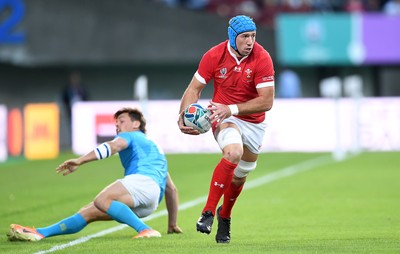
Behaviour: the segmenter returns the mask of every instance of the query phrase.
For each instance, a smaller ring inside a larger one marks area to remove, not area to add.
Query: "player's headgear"
[[[237,50],[236,41],[236,37],[240,34],[245,32],[254,31],[256,30],[256,26],[254,22],[250,17],[242,15],[238,15],[230,19],[229,23],[228,32],[229,42],[232,47],[236,50]]]

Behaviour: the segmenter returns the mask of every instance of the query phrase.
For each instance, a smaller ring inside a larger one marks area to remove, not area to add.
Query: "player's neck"
[[[235,50],[232,48],[234,53],[238,60],[241,60],[244,56],[241,55],[238,51],[239,50]]]

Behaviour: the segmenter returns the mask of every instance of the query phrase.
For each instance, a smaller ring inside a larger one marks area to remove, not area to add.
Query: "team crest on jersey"
[[[251,76],[252,70],[248,69],[244,72],[248,75],[245,77],[250,78],[251,78]]]
[[[224,68],[220,69],[220,75],[217,77],[222,78],[226,78],[227,70],[227,68]]]

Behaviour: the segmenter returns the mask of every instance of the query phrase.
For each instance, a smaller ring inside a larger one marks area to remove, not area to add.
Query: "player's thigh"
[[[129,207],[133,207],[134,206],[134,202],[131,196],[131,195],[128,191],[120,181],[115,181],[115,182],[109,185],[102,190],[98,195],[95,200],[95,205],[98,206],[100,202],[101,203],[106,205],[107,207],[104,209],[108,209],[109,204],[114,200],[121,202],[129,206]]]
[[[238,163],[243,153],[243,144],[242,140],[241,133],[238,127],[233,123],[227,122],[229,123],[224,123],[220,126],[216,135],[216,140],[219,146],[223,153],[224,158],[234,163]]]
[[[228,128],[234,128],[238,130],[240,134],[240,132],[241,132],[238,126],[233,122],[230,122],[226,121],[222,123],[216,128],[215,135],[218,135],[221,130]]]
[[[151,177],[139,174],[135,174],[126,176],[122,179],[118,180],[126,189],[130,194],[131,198],[133,201],[133,206],[130,208],[143,207],[153,207],[158,205],[160,194],[160,187]]]
[[[256,162],[258,158],[258,154],[256,154],[250,151],[248,147],[247,149],[247,146],[243,146],[243,154],[241,160],[248,162]]]

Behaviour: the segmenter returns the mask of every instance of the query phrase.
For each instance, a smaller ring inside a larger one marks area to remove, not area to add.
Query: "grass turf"
[[[163,237],[159,239],[132,240],[131,237],[137,233],[127,227],[114,233],[91,239],[86,242],[59,250],[53,253],[214,253],[381,253],[400,253],[400,157],[398,152],[378,153],[367,153],[339,162],[330,161],[313,169],[278,179],[253,188],[245,189],[237,202],[232,215],[232,243],[223,245],[215,243],[216,221],[213,231],[209,236],[195,232],[195,222],[199,216],[204,202],[179,212],[179,224],[185,232],[181,235],[166,235],[167,217],[163,216],[146,222],[162,233]],[[5,235],[11,223],[40,227],[49,225],[75,213],[79,208],[92,200],[101,189],[122,175],[122,170],[117,157],[85,165],[73,174],[65,177],[55,174],[55,167],[73,154],[64,154],[55,160],[37,161],[27,161],[23,159],[14,159],[0,165],[0,233],[0,253],[35,253],[53,248],[118,225],[116,222],[103,222],[93,223],[77,234],[53,237],[35,243],[17,242],[9,242]],[[195,155],[168,155],[170,172],[179,190],[181,204],[206,195],[213,168],[220,158],[217,154],[197,154]],[[257,169],[248,177],[248,183],[265,175],[278,172],[283,168],[326,155],[318,153],[269,153],[260,155]],[[158,211],[165,209],[165,205],[162,201]]]

